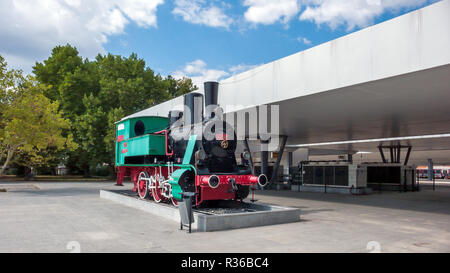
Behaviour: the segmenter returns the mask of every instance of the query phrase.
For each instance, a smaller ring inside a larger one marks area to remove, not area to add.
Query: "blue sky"
[[[98,53],[113,53],[127,56],[134,52],[146,60],[148,66],[162,75],[189,76],[197,82],[222,79],[261,64],[266,63],[317,45],[436,2],[429,0],[236,0],[229,1],[213,0],[43,0],[39,1],[17,0],[2,0],[0,7],[0,54],[6,58],[11,67],[22,69],[29,73],[35,61],[41,61],[49,56],[51,48],[59,44],[69,43],[76,46],[84,57],[92,58]]]

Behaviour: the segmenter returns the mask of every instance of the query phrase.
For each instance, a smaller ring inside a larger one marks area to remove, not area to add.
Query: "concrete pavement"
[[[99,189],[116,189],[112,182],[104,183],[47,183],[5,184],[0,181],[0,188],[7,188],[8,192],[4,193],[0,192],[0,252],[69,252],[78,249],[82,252],[366,252],[379,249],[383,252],[450,252],[450,187],[441,186],[434,192],[428,187],[417,193],[377,193],[367,196],[352,196],[331,194],[265,191],[256,194],[256,199],[266,203],[296,207],[302,210],[302,220],[297,223],[206,233],[198,233],[188,234],[184,231],[178,231],[178,223],[99,198]],[[125,186],[131,188],[130,183]]]

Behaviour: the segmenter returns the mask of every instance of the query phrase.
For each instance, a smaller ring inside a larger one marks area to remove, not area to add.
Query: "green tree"
[[[72,72],[66,73],[63,80],[58,86],[59,96],[58,101],[60,102],[61,108],[68,118],[70,119],[78,115],[82,115],[86,110],[84,106],[83,99],[85,95],[96,95],[98,92],[100,87],[98,77],[99,79],[97,67],[93,63],[86,61]]]
[[[86,112],[86,108],[83,100],[86,96],[97,95],[99,91],[99,78],[97,65],[89,60],[84,60],[80,57],[77,49],[69,45],[64,46],[59,46],[54,48],[50,57],[42,63],[37,63],[33,68],[33,72],[36,76],[39,82],[49,86],[49,89],[44,93],[46,97],[53,101],[57,101],[65,117],[71,121],[71,127],[65,130],[65,134],[70,134],[74,136],[74,141],[77,145],[78,149],[71,151],[68,155],[67,165],[75,170],[82,169],[88,174],[90,157],[85,149],[83,149],[83,138],[78,131],[78,123],[80,119]]]
[[[86,112],[78,117],[75,123],[77,137],[81,144],[80,148],[90,156],[86,158],[88,165],[95,165],[101,162],[104,162],[106,157],[103,142],[105,135],[107,124],[107,115],[104,111],[101,102],[99,98],[92,95],[86,96],[82,99],[86,108]]]
[[[21,70],[7,70],[7,63],[5,59],[0,55],[0,127],[3,130],[0,130],[0,163],[6,155],[7,157],[7,145],[5,142],[5,130],[2,128],[5,128],[7,120],[5,118],[4,114],[6,110],[10,107],[12,102],[16,99],[21,96],[25,79],[22,74]]]
[[[42,63],[37,63],[33,68],[33,73],[35,74],[38,81],[51,87],[45,91],[44,95],[53,101],[61,99],[60,89],[59,89],[65,80],[67,75],[75,73],[76,70],[83,65],[83,61],[79,54],[78,49],[69,45],[64,46],[57,46],[52,51],[51,57],[46,60]]]
[[[191,79],[183,77],[183,78],[177,80],[170,75],[166,78],[166,82],[167,81],[169,86],[168,87],[169,99],[175,98],[196,90],[197,89],[193,84]]]
[[[58,151],[66,149],[73,149],[77,146],[72,141],[72,137],[70,134],[66,136],[63,135],[63,130],[70,128],[70,122],[62,117],[59,107],[58,102],[52,102],[42,94],[46,88],[43,84],[39,84],[31,77],[27,77],[20,90],[15,90],[9,89],[8,92],[20,93],[20,95],[15,97],[4,109],[2,113],[2,121],[4,126],[2,138],[2,153],[7,155],[1,171],[0,175],[4,174],[6,168],[17,152],[27,153],[29,157],[28,165],[31,167],[42,165],[45,159],[39,154],[48,149],[54,149]]]
[[[144,60],[140,59],[134,54],[127,58],[109,54],[105,56],[99,56],[95,59],[99,69],[100,81],[100,89],[99,96],[105,107],[105,110],[109,112],[112,109],[122,107],[125,114],[130,114],[144,109],[149,106],[151,101],[155,100],[159,102],[167,99],[167,90],[161,86],[162,78],[155,74],[151,69],[146,67]]]
[[[22,73],[22,71],[13,69],[9,70],[7,68],[7,63],[5,59],[0,55],[0,122],[2,116],[3,110],[16,98],[22,94],[23,87],[26,80]]]
[[[135,54],[125,57],[110,54],[104,55],[99,55],[92,61],[84,60],[80,57],[76,48],[68,45],[54,48],[50,57],[42,63],[37,63],[33,71],[40,82],[51,87],[44,94],[53,101],[58,101],[64,116],[70,120],[72,125],[68,131],[74,135],[74,140],[78,145],[78,149],[69,155],[68,166],[72,169],[84,169],[84,174],[88,177],[90,167],[102,163],[113,165],[114,161],[115,122],[126,116],[173,98],[195,90],[191,80],[186,78],[177,80],[170,76],[164,78],[146,66],[146,62]]]

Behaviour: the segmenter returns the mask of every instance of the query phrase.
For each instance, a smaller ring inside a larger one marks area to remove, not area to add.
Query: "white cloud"
[[[242,64],[238,64],[240,65],[231,66],[229,70],[231,74],[235,75],[241,73],[255,68],[261,65],[254,65]]]
[[[250,23],[267,25],[279,22],[286,24],[294,17],[300,13],[299,19],[303,21],[314,21],[317,25],[326,24],[333,30],[342,25],[351,30],[357,27],[365,27],[371,25],[376,17],[388,11],[396,12],[404,8],[411,8],[419,6],[429,2],[434,2],[437,0],[280,0],[276,1],[270,0],[244,0],[243,6],[248,7],[244,15],[245,20]],[[300,12],[301,8],[304,11]]]
[[[172,12],[176,15],[182,17],[184,21],[194,24],[204,25],[212,27],[223,27],[228,29],[233,22],[231,18],[225,14],[223,7],[227,5],[223,2],[220,2],[222,8],[215,5],[212,2],[207,5],[208,1],[204,0],[175,0],[175,7]]]
[[[307,45],[311,45],[312,43],[310,40],[304,37],[299,36],[298,38],[297,36],[297,41],[300,43]]]
[[[40,61],[48,56],[52,48],[57,45],[69,43],[77,47],[82,55],[90,58],[105,51],[103,45],[108,41],[108,36],[123,33],[125,28],[130,22],[134,22],[141,27],[157,27],[156,13],[158,6],[164,3],[164,0],[41,0],[37,1],[21,0],[1,0],[0,5],[0,54],[5,56],[11,67],[21,68],[30,73],[34,61]]]
[[[210,69],[208,68],[206,63],[202,60],[196,60],[189,63],[181,70],[176,71],[173,73],[173,77],[179,79],[183,77],[188,77],[192,79],[194,85],[198,87],[202,86],[204,82],[209,81],[218,81],[229,75],[229,72],[225,71],[226,70]]]
[[[356,27],[365,27],[373,24],[374,19],[387,11],[398,11],[399,9],[416,7],[427,2],[427,0],[348,0],[344,1],[340,0],[303,0],[302,3],[306,8],[301,14],[299,20],[312,21],[319,25],[324,24],[328,25],[331,29],[335,29],[340,26],[344,26],[350,31]]]
[[[245,0],[243,4],[244,6],[248,7],[248,8],[244,15],[245,19],[249,22],[257,24],[266,24],[264,25],[272,24],[277,22],[281,22],[287,24],[292,18],[298,14],[300,7],[297,0],[280,0],[276,1],[270,0]]]
[[[229,67],[227,70],[214,69],[208,68],[208,65],[202,60],[199,59],[192,62],[187,63],[181,70],[178,70],[173,73],[173,78],[180,79],[184,77],[188,77],[192,79],[194,85],[198,87],[203,86],[203,83],[207,81],[219,81],[231,76],[256,68],[261,65],[241,64]]]
[[[121,9],[129,18],[135,22],[141,27],[156,26],[157,24],[157,20],[156,13],[158,6],[163,4],[165,0],[120,0],[118,4]]]

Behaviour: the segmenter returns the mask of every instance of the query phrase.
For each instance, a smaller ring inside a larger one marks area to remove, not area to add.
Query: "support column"
[[[249,161],[252,174],[254,175],[254,165],[252,156],[251,151],[249,147],[248,140],[247,136],[244,141],[245,146],[247,151],[248,151],[250,155],[250,159]]]
[[[434,175],[434,168],[432,159],[428,159],[428,181],[433,181]]]
[[[378,147],[383,163],[387,163],[387,161],[384,154],[383,149],[383,147],[381,146]]]
[[[348,160],[350,164],[353,164],[353,155],[351,154],[346,155],[348,156]]]
[[[287,160],[288,170],[288,174],[291,175],[291,174],[290,170],[293,164],[293,152],[288,152]]]
[[[265,174],[267,177],[268,171],[268,151],[266,151],[267,147],[268,141],[261,141],[261,174]]]
[[[408,149],[405,159],[404,165],[407,166],[409,161],[410,156],[412,148],[412,146],[409,146]]]
[[[284,151],[287,140],[287,136],[282,136],[281,141],[282,141],[281,143],[279,152],[276,164],[275,165],[272,174],[270,182],[274,182],[277,177],[279,167]]]

